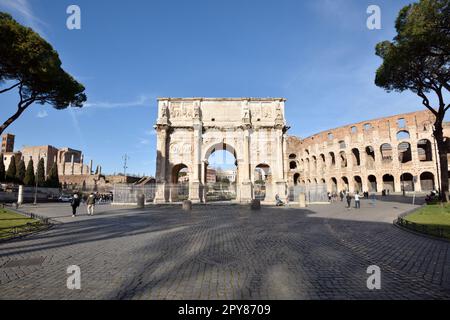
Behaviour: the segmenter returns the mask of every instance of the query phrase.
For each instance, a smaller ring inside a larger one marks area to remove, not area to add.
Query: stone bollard
[[[300,193],[299,196],[299,206],[300,208],[304,208],[307,207],[306,202],[306,194],[304,193]]]
[[[261,204],[260,200],[254,199],[251,202],[251,210],[260,210],[261,208]]]
[[[144,208],[145,206],[145,198],[144,194],[141,194],[137,196],[137,204],[138,208]]]
[[[18,200],[17,202],[19,206],[23,204],[23,185],[21,185],[19,186],[18,195]]]
[[[183,201],[182,205],[182,209],[185,211],[191,211],[192,209],[192,202],[190,200],[186,200],[184,201]]]

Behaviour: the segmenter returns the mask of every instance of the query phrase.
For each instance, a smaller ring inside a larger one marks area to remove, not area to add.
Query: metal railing
[[[450,227],[442,226],[438,226],[422,224],[417,223],[413,222],[407,220],[402,217],[400,217],[396,220],[396,224],[402,227],[416,232],[425,234],[437,237],[446,239],[450,239]]]
[[[48,228],[51,224],[49,218],[45,217],[32,213],[20,212],[19,214],[29,217],[30,219],[37,220],[33,222],[29,222],[23,225],[3,228],[0,228],[0,241],[7,240],[25,235],[39,231]]]

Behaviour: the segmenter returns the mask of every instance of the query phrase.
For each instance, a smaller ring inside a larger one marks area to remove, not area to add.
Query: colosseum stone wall
[[[334,192],[345,190],[352,192],[381,192],[388,189],[390,193],[406,191],[424,192],[437,188],[438,180],[435,141],[432,134],[433,126],[433,115],[428,111],[420,111],[367,121],[341,127],[319,133],[304,139],[291,136],[287,137],[286,160],[286,174],[290,185],[326,184],[329,191]],[[447,122],[445,129],[446,136],[450,136],[450,126]]]

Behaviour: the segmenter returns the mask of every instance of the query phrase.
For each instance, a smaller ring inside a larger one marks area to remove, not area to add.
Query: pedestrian
[[[375,193],[372,193],[371,198],[371,205],[374,206],[375,206],[376,201],[376,197]]]
[[[279,195],[277,193],[275,197],[276,202],[276,206],[283,206],[284,204],[281,199]]]
[[[359,193],[355,193],[355,197],[354,195],[355,201],[355,207],[356,209],[360,209],[360,198]]]
[[[75,217],[76,215],[77,208],[79,207],[80,203],[80,199],[78,195],[79,194],[74,194],[71,201],[72,213],[72,217]]]
[[[344,196],[344,192],[342,191],[339,192],[340,197],[340,201],[343,202]]]
[[[91,193],[88,198],[87,201],[87,205],[88,215],[91,215],[91,217],[94,213],[95,201],[95,197],[93,193]]]
[[[347,204],[347,208],[351,208],[351,200],[352,198],[349,192],[348,191],[346,196]]]
[[[331,204],[332,200],[332,196],[331,192],[328,192],[327,197],[328,195],[328,200]]]

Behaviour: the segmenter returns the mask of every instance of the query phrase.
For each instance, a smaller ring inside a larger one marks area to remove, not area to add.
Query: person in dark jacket
[[[347,204],[347,208],[351,208],[351,205],[352,197],[348,191],[346,195]]]
[[[88,215],[93,215],[94,213],[94,209],[96,200],[94,195],[95,194],[91,193],[88,198],[86,202],[88,211]]]
[[[74,194],[74,195],[71,201],[72,213],[72,217],[75,217],[76,215],[77,208],[80,206],[80,199],[78,195],[79,194]]]

